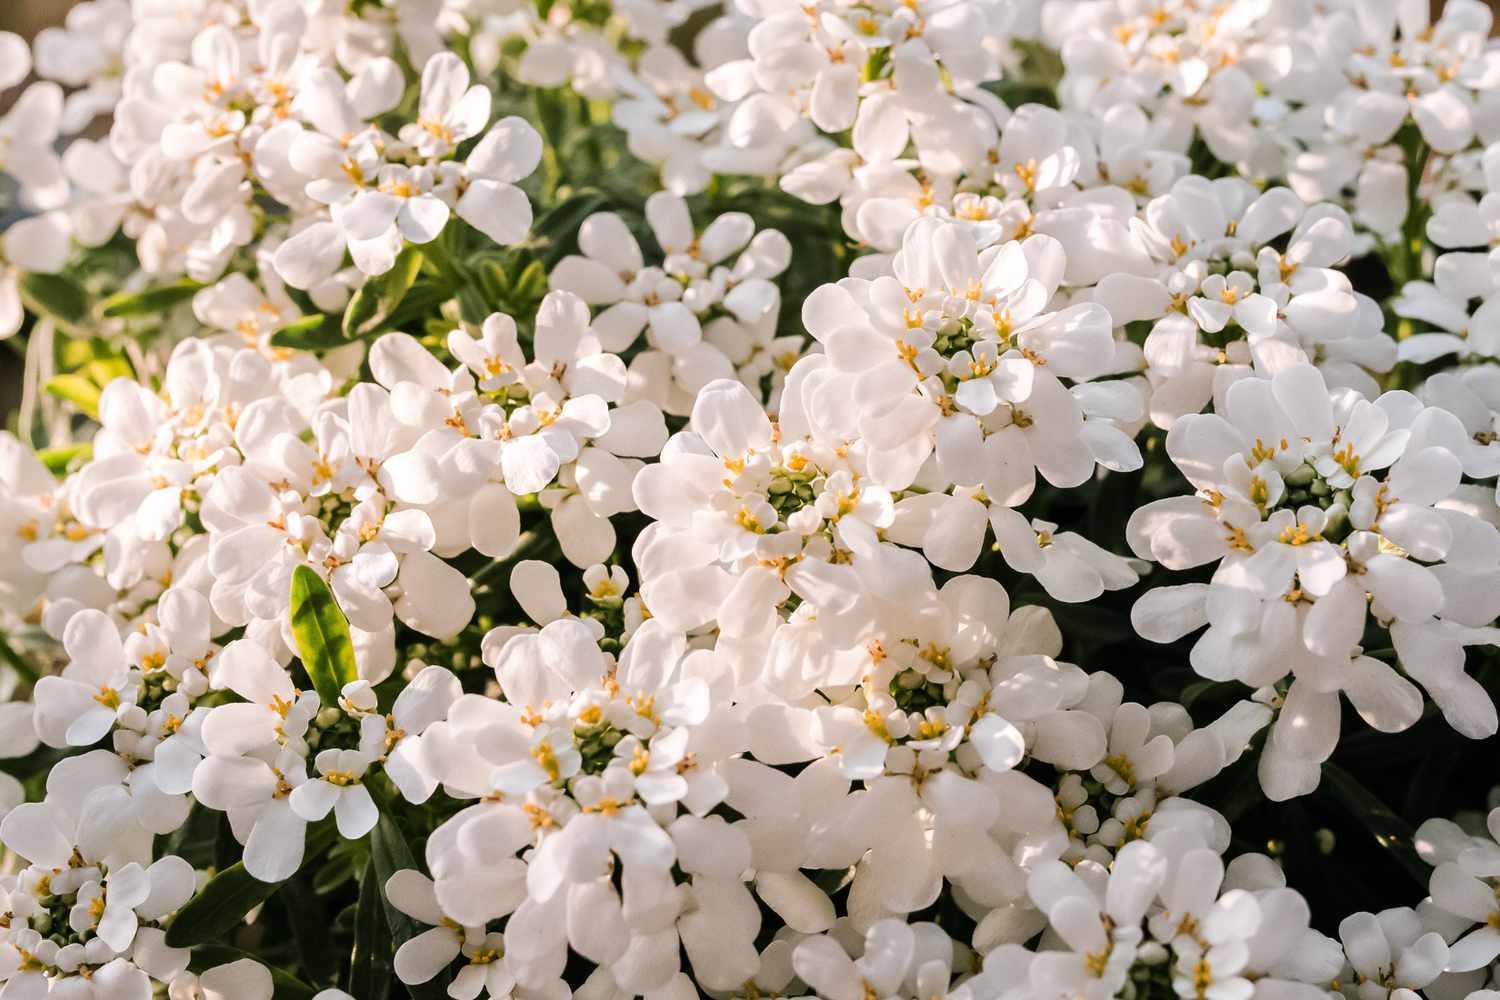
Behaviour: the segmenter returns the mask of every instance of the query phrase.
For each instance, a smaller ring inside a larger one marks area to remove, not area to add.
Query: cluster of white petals
[[[0,31],[0,329],[20,393],[0,442],[0,1000],[378,1000],[398,996],[507,1000],[1500,1000],[1500,813],[1399,817],[1386,800],[1434,813],[1482,788],[1461,774],[1500,727],[1500,46],[1479,0],[1085,0],[1081,0],[83,0],[31,40]],[[1349,893],[1318,866],[1357,867],[1375,872]]]

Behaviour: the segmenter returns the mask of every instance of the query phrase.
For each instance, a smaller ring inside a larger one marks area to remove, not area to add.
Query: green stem
[[[1418,132],[1406,155],[1408,171],[1407,186],[1408,210],[1402,233],[1401,259],[1403,264],[1398,288],[1408,282],[1422,277],[1422,257],[1426,216],[1418,194],[1432,151]]]

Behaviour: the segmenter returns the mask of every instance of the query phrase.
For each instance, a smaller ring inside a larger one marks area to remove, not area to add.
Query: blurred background
[[[0,29],[9,30],[30,39],[42,28],[60,22],[74,0],[13,0],[0,5]]]

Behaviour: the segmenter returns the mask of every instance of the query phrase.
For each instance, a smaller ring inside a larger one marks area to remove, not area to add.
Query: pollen
[[[735,522],[743,529],[755,534],[763,534],[766,530],[747,506],[742,505],[735,516]]]
[[[554,828],[557,824],[550,813],[542,807],[532,803],[523,803],[521,807],[526,815],[533,830]]]
[[[1299,546],[1322,540],[1321,533],[1310,531],[1305,525],[1297,524],[1282,531],[1279,537],[1281,543],[1293,546]]]
[[[1283,438],[1279,444],[1267,445],[1261,438],[1257,438],[1251,450],[1251,457],[1253,461],[1247,464],[1252,468],[1266,461],[1274,458],[1278,451],[1288,448],[1288,442]]]
[[[1128,755],[1121,753],[1105,756],[1103,763],[1116,772],[1122,780],[1133,787],[1136,781],[1133,763]]]
[[[429,119],[419,119],[418,124],[422,130],[444,142],[451,142],[455,134],[452,129],[442,122]]]
[[[946,647],[941,647],[934,643],[930,643],[918,653],[919,658],[923,659],[939,670],[948,670],[951,666],[951,657],[950,650]]]
[[[641,775],[648,769],[650,762],[649,753],[643,746],[635,750],[630,761],[628,766],[631,773],[637,776]]]
[[[1248,498],[1258,507],[1264,509],[1269,501],[1269,490],[1266,481],[1258,476],[1252,476],[1249,483]]]
[[[552,782],[558,781],[560,777],[560,765],[554,752],[549,744],[542,742],[533,748],[531,754]]]
[[[950,726],[944,720],[924,720],[916,726],[915,734],[918,739],[925,740],[938,738],[949,730]]]
[[[1334,452],[1333,457],[1334,461],[1351,477],[1358,478],[1360,471],[1360,457],[1354,452],[1352,444],[1346,442],[1341,448]]]
[[[1025,162],[1016,164],[1014,170],[1017,176],[1028,191],[1034,191],[1037,183],[1039,168],[1035,159],[1030,159]]]
[[[623,807],[624,803],[614,798],[606,797],[589,806],[585,806],[583,810],[586,813],[596,813],[614,817]]]
[[[656,711],[654,695],[633,695],[626,702],[632,707],[639,716],[653,722],[660,722]]]
[[[1208,989],[1213,983],[1212,969],[1207,959],[1201,958],[1196,962],[1194,970],[1193,985],[1197,995],[1201,997],[1205,996]]]

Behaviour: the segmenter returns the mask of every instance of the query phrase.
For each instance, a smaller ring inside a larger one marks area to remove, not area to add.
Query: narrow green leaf
[[[1416,853],[1414,845],[1415,837],[1413,828],[1349,773],[1335,764],[1325,763],[1322,770],[1322,785],[1370,834],[1377,845],[1383,849],[1423,887],[1427,886],[1432,870]]]
[[[491,304],[497,306],[504,300],[509,290],[509,281],[501,262],[492,258],[481,261],[475,271],[485,298]]]
[[[342,319],[342,330],[346,339],[357,339],[375,331],[400,304],[416,280],[423,261],[423,250],[409,244],[398,256],[393,267],[386,273],[370,279],[351,297]]]
[[[55,345],[55,356],[57,371],[76,371],[97,360],[118,357],[120,352],[103,337],[76,337],[58,341]]]
[[[336,706],[343,686],[357,679],[357,668],[347,620],[328,586],[312,569],[304,565],[294,569],[290,590],[290,617],[300,659],[324,705]]]
[[[176,282],[135,291],[120,292],[104,300],[99,308],[105,317],[131,317],[157,314],[192,297],[203,285],[188,278]]]
[[[438,283],[425,279],[418,279],[398,306],[377,326],[365,337],[389,330],[408,328],[422,322],[437,310],[452,295]]]
[[[242,922],[247,913],[271,897],[283,883],[261,881],[249,873],[241,862],[237,862],[211,878],[174,916],[166,934],[166,943],[171,947],[193,947],[225,938]],[[337,836],[336,828],[331,822],[309,829],[304,852],[303,868],[324,851]]]
[[[227,813],[219,813],[212,848],[212,857],[213,867],[217,870],[224,870],[233,864],[233,860],[240,852],[239,844],[234,838],[232,826],[229,821]]]
[[[348,341],[344,338],[338,317],[315,313],[298,319],[276,330],[271,337],[271,346],[308,351],[324,350],[344,345]]]
[[[85,326],[89,319],[89,300],[83,288],[71,278],[61,274],[28,273],[21,276],[19,285],[24,304],[35,313],[49,317],[73,328]]]
[[[577,234],[584,219],[589,215],[605,209],[609,203],[609,197],[596,189],[579,192],[536,218],[533,224],[532,231],[535,236],[547,239],[548,244],[540,255],[544,269],[551,269],[563,256],[577,249]]]
[[[121,355],[96,359],[83,366],[81,372],[97,386],[105,387],[118,378],[135,379],[135,373],[128,360]]]
[[[472,284],[460,287],[457,291],[456,297],[459,304],[460,318],[466,323],[477,325],[482,324],[489,314],[490,310],[480,289]]]
[[[519,302],[528,302],[534,300],[539,300],[546,295],[548,281],[546,271],[541,262],[533,260],[520,274],[515,283],[515,295]]]
[[[348,993],[362,1000],[386,1000],[393,975],[393,946],[383,917],[384,898],[373,859],[367,865],[361,879],[354,924],[354,940],[348,984]]]
[[[248,912],[272,896],[281,883],[263,882],[246,871],[242,862],[238,862],[211,878],[195,896],[177,912],[166,934],[166,943],[171,947],[191,947],[225,937],[241,923]]]
[[[304,976],[313,982],[322,985],[331,983],[337,973],[337,951],[331,946],[330,927],[324,916],[323,899],[309,888],[305,881],[295,879],[284,883],[277,897],[285,912],[295,940]]]
[[[230,946],[210,942],[193,948],[189,966],[189,970],[200,974],[212,968],[242,960],[249,959],[265,966],[271,974],[273,990],[273,1000],[310,1000],[317,991],[288,971],[266,963],[263,958]]]
[[[400,910],[391,904],[384,891],[384,886],[395,872],[404,869],[420,869],[399,829],[389,816],[383,814],[371,834],[371,863],[379,888],[393,951],[425,929]],[[449,974],[445,971],[424,984],[407,986],[411,996],[420,1000],[438,1000],[446,995]]]
[[[87,415],[97,417],[101,391],[95,383],[80,374],[62,374],[49,379],[45,386],[46,391],[52,395],[70,402]]]
[[[92,457],[92,442],[84,442],[77,444],[53,447],[38,451],[37,456],[54,475],[62,476],[76,463],[81,464],[87,462]]]

